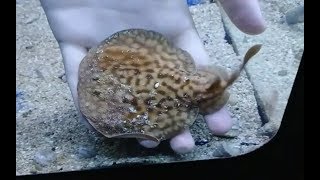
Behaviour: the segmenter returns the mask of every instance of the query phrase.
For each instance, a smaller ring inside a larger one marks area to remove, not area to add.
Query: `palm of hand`
[[[189,52],[193,57],[197,64],[206,64],[209,58],[196,31],[187,6],[183,1],[175,1],[162,8],[155,9],[151,7],[165,6],[156,1],[136,1],[133,5],[131,1],[121,4],[111,1],[106,3],[93,1],[89,3],[74,2],[70,1],[69,5],[62,2],[54,2],[53,6],[50,4],[50,9],[46,9],[46,5],[53,2],[42,3],[44,8],[53,33],[59,44],[63,58],[67,79],[75,104],[78,110],[77,86],[78,78],[78,68],[82,59],[86,54],[88,49],[96,45],[105,38],[118,31],[130,28],[141,28],[155,30],[163,34],[173,41],[177,46]],[[216,134],[222,134],[228,131],[231,127],[232,123],[229,115],[225,108],[216,113],[205,117],[207,123],[210,130]],[[173,150],[182,153],[191,151],[194,146],[194,141],[188,129],[179,135],[171,139],[170,143]],[[140,144],[146,147],[156,147],[158,144],[154,142],[143,140],[139,140]],[[83,122],[90,126],[80,113]],[[63,4],[64,8],[52,8]]]

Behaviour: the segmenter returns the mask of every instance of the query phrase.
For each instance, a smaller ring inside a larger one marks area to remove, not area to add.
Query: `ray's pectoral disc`
[[[233,81],[239,75],[235,75],[231,78],[227,79],[225,73],[219,74],[222,70],[216,71],[212,70],[208,71],[197,71],[192,57],[185,51],[174,46],[164,36],[157,32],[139,29],[129,29],[115,33],[103,41],[96,47],[91,48],[80,64],[79,69],[78,93],[79,107],[81,112],[92,126],[98,131],[108,138],[134,138],[147,139],[155,141],[159,141],[171,138],[193,124],[198,113],[212,113],[212,110],[217,108],[206,108],[211,107],[220,106],[226,103],[225,88],[230,85],[229,79]]]

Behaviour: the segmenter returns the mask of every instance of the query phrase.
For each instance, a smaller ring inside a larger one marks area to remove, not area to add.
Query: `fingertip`
[[[265,19],[263,17],[260,7],[259,2],[256,0],[245,0],[247,1],[239,0],[225,0],[220,2],[224,10],[230,19],[237,28],[243,32],[250,35],[257,35],[262,33],[266,30],[267,26]]]
[[[229,113],[225,107],[213,114],[207,115],[204,117],[208,126],[209,129],[213,134],[218,135],[222,135],[226,133],[232,128],[233,122],[233,121]]]
[[[193,138],[189,130],[185,130],[180,134],[174,137],[170,140],[170,145],[174,152],[175,151],[177,153],[182,154],[191,152],[194,148],[195,147],[195,143]]]
[[[141,145],[146,148],[153,148],[157,147],[160,143],[161,142],[157,142],[149,140],[137,139],[140,145]]]
[[[245,22],[245,23],[238,25],[240,30],[246,33],[246,34],[253,35],[258,35],[264,32],[265,31],[267,27],[266,22],[263,18],[256,17],[252,17],[243,21]]]

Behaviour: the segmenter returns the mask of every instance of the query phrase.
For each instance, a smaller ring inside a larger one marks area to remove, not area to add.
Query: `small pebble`
[[[278,75],[281,76],[286,76],[288,72],[286,70],[282,70],[278,72]]]
[[[239,99],[235,96],[237,95],[231,94],[229,98],[228,104],[232,106],[235,106],[237,104],[238,100]]]
[[[208,143],[208,140],[204,139],[202,139],[195,142],[196,147],[197,146],[201,146],[204,145]]]
[[[67,82],[65,73],[62,74],[57,77],[62,80],[62,82],[66,83]]]
[[[50,136],[54,135],[54,132],[47,132],[43,135],[47,137]]]
[[[304,5],[300,5],[302,6],[298,6],[293,9],[292,9],[286,13],[285,18],[287,23],[290,24],[295,24],[304,22]]]
[[[269,136],[267,137],[272,138],[275,134],[276,136],[276,134],[279,129],[274,123],[270,122],[268,123],[267,123],[258,131],[258,135],[263,136]]]
[[[43,80],[45,79],[44,75],[42,73],[39,69],[35,69],[35,74],[36,72],[37,77]]]
[[[37,174],[37,171],[35,170],[30,170],[30,173],[33,174]]]
[[[240,154],[240,149],[231,145],[226,143],[223,143],[219,145],[215,151],[213,151],[213,156],[218,157],[231,157],[236,156]]]
[[[25,24],[31,24],[38,20],[40,18],[40,14],[36,13],[31,13],[30,15],[29,13],[25,21]]]
[[[22,116],[24,118],[28,117],[32,112],[32,110],[28,110],[28,111],[23,113]]]
[[[82,146],[78,148],[78,153],[77,153],[80,158],[91,158],[95,156],[96,156],[96,152],[94,148],[88,147],[84,147]]]
[[[28,50],[33,48],[33,46],[31,45],[27,46],[24,48]]]
[[[225,33],[225,35],[224,39],[228,44],[232,45],[233,43],[232,44],[232,39],[228,33]]]
[[[34,162],[42,166],[46,166],[52,163],[56,160],[56,156],[52,150],[41,150],[37,152],[36,152],[34,156]]]
[[[240,145],[246,146],[259,145],[257,143],[247,142],[241,142]]]
[[[228,154],[229,154],[230,157],[236,156],[240,154],[240,148],[230,145],[232,144],[223,143],[223,146],[222,144],[224,151]]]
[[[216,149],[212,151],[212,156],[217,157],[230,157],[230,154],[224,150],[223,146],[221,145],[219,145]]]
[[[295,58],[299,60],[301,59],[304,51],[304,49],[299,49],[299,51],[295,54]]]
[[[57,166],[57,170],[60,171],[64,170],[63,169],[63,167],[59,166]]]

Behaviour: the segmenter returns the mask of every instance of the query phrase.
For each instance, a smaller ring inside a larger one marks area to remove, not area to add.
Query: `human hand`
[[[77,109],[79,112],[77,94],[78,72],[79,64],[90,48],[100,43],[103,39],[118,31],[130,28],[141,28],[155,30],[172,39],[175,45],[187,51],[191,54],[197,65],[206,65],[209,61],[209,57],[205,50],[201,40],[198,35],[185,0],[169,0],[165,1],[149,0],[124,0],[120,2],[116,0],[100,1],[102,0],[41,0],[41,4],[46,14],[51,29],[59,45],[61,51],[68,84],[70,88],[73,99]],[[239,29],[248,34],[258,34],[264,31],[265,25],[261,15],[257,0],[249,0],[245,1],[237,0],[221,0],[222,5],[232,20]],[[205,116],[206,123],[213,134],[223,134],[230,130],[232,125],[231,117],[225,107],[213,114]],[[171,148],[178,153],[186,153],[192,151],[195,145],[194,140],[189,130],[187,129],[180,134],[172,138],[170,141]],[[152,148],[159,144],[150,140],[137,140],[143,147]],[[79,113],[81,119],[90,129],[94,128],[87,122],[81,113]]]

